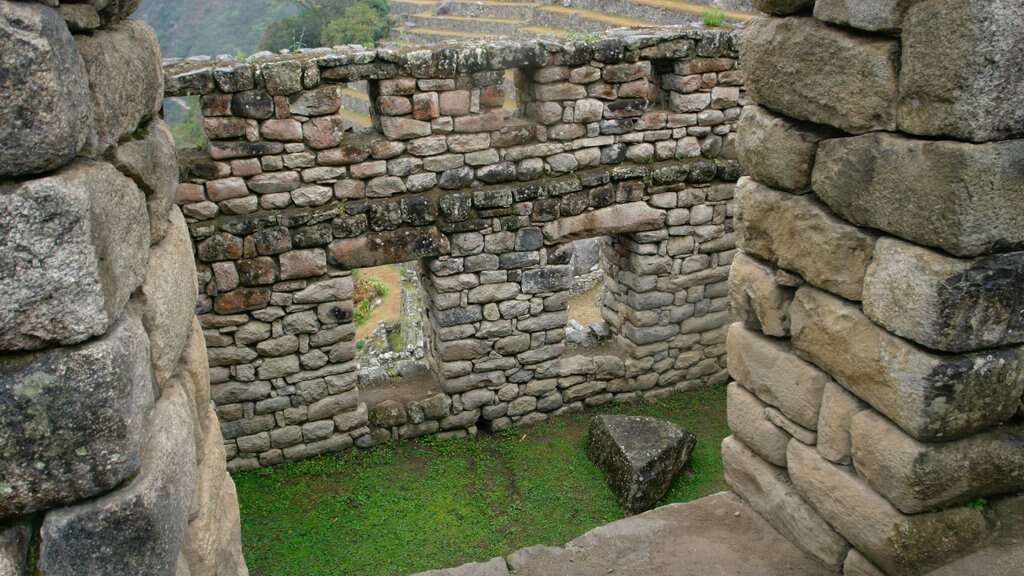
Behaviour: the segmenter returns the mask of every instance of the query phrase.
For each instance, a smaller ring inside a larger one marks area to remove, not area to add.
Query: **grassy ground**
[[[538,544],[560,545],[595,527],[623,517],[600,472],[584,455],[589,414],[567,417],[495,435],[445,441],[425,440],[395,443],[367,451],[353,451],[259,471],[235,475],[241,507],[244,551],[253,576],[339,575],[400,575],[503,555],[521,547]],[[682,394],[656,403],[605,406],[599,411],[649,415],[669,419],[694,432],[699,441],[686,469],[660,504],[690,500],[725,489],[718,444],[728,432],[725,415],[725,389],[719,386]]]

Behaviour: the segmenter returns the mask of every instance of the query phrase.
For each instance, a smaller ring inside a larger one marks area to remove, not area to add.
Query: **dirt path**
[[[401,273],[397,265],[386,265],[372,268],[362,269],[358,272],[365,278],[376,278],[389,287],[388,293],[382,299],[381,304],[374,308],[368,320],[357,327],[355,336],[356,340],[365,339],[375,330],[379,322],[383,320],[388,323],[396,322],[400,319],[401,305]]]
[[[585,326],[602,320],[600,312],[601,284],[598,284],[585,292],[571,298],[568,303],[568,315],[569,319],[575,319],[581,324]]]

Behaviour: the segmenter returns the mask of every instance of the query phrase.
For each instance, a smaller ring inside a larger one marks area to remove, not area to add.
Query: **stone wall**
[[[738,153],[749,176],[740,180],[736,193],[737,254],[729,283],[734,307],[742,321],[729,328],[729,422],[734,434],[722,444],[728,483],[783,534],[829,567],[850,575],[915,575],[943,566],[945,575],[988,572],[995,564],[983,569],[956,560],[989,544],[990,536],[1009,515],[1021,515],[1020,498],[999,498],[1024,490],[1024,429],[1020,409],[1024,364],[1024,177],[1024,121],[1019,104],[1024,96],[1024,77],[1014,55],[1023,41],[1021,2],[941,0],[875,3],[827,0],[797,2],[760,0],[755,5],[783,17],[760,19],[748,25],[739,42],[750,97],[760,104],[745,109],[739,125]]]
[[[732,183],[740,176],[732,139],[743,96],[732,35],[724,32],[643,31],[568,46],[545,41],[415,50],[308,51],[246,62],[184,61],[167,68],[167,95],[201,94],[209,148],[186,164],[177,200],[189,222],[199,264],[199,311],[209,351],[213,398],[222,421],[231,468],[249,468],[326,452],[426,434],[462,435],[534,421],[603,402],[655,396],[708,381],[725,382],[724,327],[729,320],[726,278],[734,249],[731,216]],[[360,400],[354,356],[351,269],[420,259],[429,361],[438,381],[433,395],[367,404]],[[568,356],[564,339],[573,268],[572,239],[610,235],[613,239],[602,256],[607,278],[602,313],[626,353],[595,358]],[[367,81],[376,131],[350,132],[338,112],[345,83]],[[518,114],[505,114],[503,82],[509,69],[517,73]]]
[[[0,1],[0,263],[0,467],[0,574],[221,575],[247,574],[240,548],[238,507],[232,480],[226,473],[223,440],[209,397],[207,356],[201,327],[195,317],[196,279],[188,227],[174,200],[179,173],[170,131],[158,116],[164,91],[159,49],[154,31],[139,21],[125,20],[139,2],[60,3],[53,1],[36,3]]]

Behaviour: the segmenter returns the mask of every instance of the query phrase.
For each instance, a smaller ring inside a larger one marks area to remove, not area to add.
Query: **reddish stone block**
[[[308,146],[315,149],[322,149],[331,148],[337,146],[341,143],[343,133],[345,129],[343,119],[339,116],[325,116],[312,119],[303,124],[303,139]]]
[[[228,139],[242,137],[246,135],[247,123],[245,119],[233,117],[208,117],[204,119],[204,129],[209,139]]]
[[[262,308],[269,304],[271,297],[271,290],[268,288],[241,288],[219,296],[214,299],[214,311],[219,314],[233,314],[249,310],[254,310]]]
[[[200,261],[209,262],[227,260],[237,260],[242,256],[243,250],[242,241],[239,237],[223,232],[217,232],[200,243],[197,250]]]
[[[254,242],[256,252],[261,255],[271,255],[283,253],[292,249],[291,238],[289,230],[284,227],[278,226],[257,231],[250,237]]]
[[[503,87],[499,85],[493,85],[481,88],[480,93],[480,105],[486,107],[502,107],[504,104],[506,95]]]
[[[425,93],[420,93],[413,96],[412,112],[414,117],[418,120],[431,120],[439,116],[439,100],[437,92],[429,92]]]
[[[272,284],[278,280],[279,275],[277,266],[273,258],[265,256],[239,260],[237,266],[238,280],[244,286],[256,286]]]
[[[201,103],[203,117],[222,116],[231,116],[231,103],[232,99],[231,94],[211,94],[202,96]]]
[[[452,90],[454,91],[442,92],[439,96],[439,112],[444,115],[457,116],[468,114],[470,110],[470,92],[467,90]]]
[[[379,96],[377,99],[377,107],[380,113],[389,116],[400,116],[408,114],[413,111],[413,106],[408,97],[400,96]]]

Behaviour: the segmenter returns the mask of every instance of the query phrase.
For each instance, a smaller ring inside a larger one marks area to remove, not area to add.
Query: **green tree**
[[[260,49],[279,50],[283,48],[310,47],[350,43],[369,44],[387,35],[391,28],[390,10],[386,0],[279,0],[293,4],[299,8],[294,15],[277,21],[268,26],[260,42]]]
[[[347,8],[342,17],[331,20],[324,29],[321,39],[323,44],[328,46],[352,43],[366,45],[370,45],[384,36],[388,30],[385,17],[375,9],[364,3],[357,3]]]

